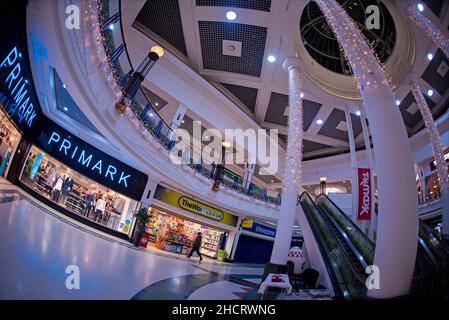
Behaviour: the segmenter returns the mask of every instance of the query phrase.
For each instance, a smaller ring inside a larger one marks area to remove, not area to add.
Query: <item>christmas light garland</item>
[[[434,157],[436,162],[437,172],[438,173],[441,195],[447,200],[449,196],[448,173],[446,162],[444,156],[443,148],[439,133],[432,114],[430,110],[423,94],[418,84],[413,80],[410,85],[410,88],[414,96],[424,120],[425,125],[428,131],[430,136],[430,140]]]
[[[406,10],[408,16],[410,20],[424,32],[437,46],[445,53],[446,57],[449,57],[449,40],[446,35],[442,32],[438,26],[433,23],[430,19],[426,17],[420,12],[418,10],[416,6],[408,6]]]

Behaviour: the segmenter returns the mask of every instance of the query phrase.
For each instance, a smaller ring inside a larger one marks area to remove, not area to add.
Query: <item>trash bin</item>
[[[224,262],[224,261],[226,257],[226,251],[224,250],[218,250],[217,259],[219,261]]]

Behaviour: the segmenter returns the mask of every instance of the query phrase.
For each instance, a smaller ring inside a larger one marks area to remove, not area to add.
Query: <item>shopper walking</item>
[[[198,255],[200,260],[199,259],[200,263],[202,260],[202,256],[200,252],[200,249],[202,240],[202,236],[200,232],[198,232],[196,237],[193,243],[192,248],[188,255],[188,258],[190,258],[194,252],[197,252]]]

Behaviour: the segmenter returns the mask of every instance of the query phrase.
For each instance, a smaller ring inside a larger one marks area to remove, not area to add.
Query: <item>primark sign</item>
[[[9,6],[9,12],[0,19],[0,76],[0,101],[1,105],[23,134],[23,137],[57,160],[104,186],[131,198],[140,201],[148,179],[147,175],[110,156],[74,135],[44,115],[41,109],[34,86],[28,54],[27,35],[25,20],[26,14],[26,1],[20,0]]]

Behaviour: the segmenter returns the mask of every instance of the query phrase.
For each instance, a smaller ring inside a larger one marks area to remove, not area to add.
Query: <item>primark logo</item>
[[[68,139],[53,131],[46,144],[49,146],[52,145],[56,145],[58,152],[70,160],[83,167],[90,170],[92,174],[96,174],[105,178],[109,181],[117,184],[122,187],[128,188],[128,181],[131,177],[131,175],[117,169],[117,167],[111,164],[106,163],[103,159],[96,159],[93,154],[88,152]]]
[[[27,127],[31,128],[34,120],[37,114],[29,93],[33,91],[29,88],[30,84],[23,74],[23,70],[20,61],[22,54],[18,51],[17,47],[14,47],[1,63],[0,66],[0,71],[2,75],[2,87],[5,87],[11,99],[7,109],[8,114],[13,118],[17,118],[19,124],[24,122]],[[7,75],[3,81],[3,74]]]

